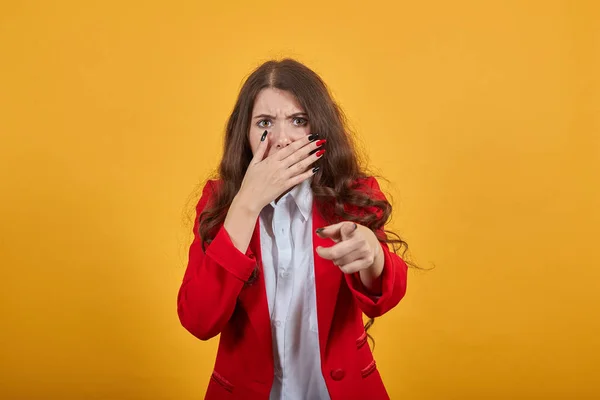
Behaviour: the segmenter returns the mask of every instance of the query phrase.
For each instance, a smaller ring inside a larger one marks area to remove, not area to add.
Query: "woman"
[[[361,171],[346,128],[344,117],[319,76],[301,63],[287,59],[267,62],[254,71],[244,83],[226,128],[224,155],[219,168],[220,179],[207,182],[199,202],[187,269],[178,296],[178,315],[183,326],[196,337],[205,341],[221,333],[215,366],[205,399],[384,399],[388,397],[368,344],[362,313],[373,319],[393,308],[406,293],[407,265],[389,248],[387,243],[405,245],[400,239],[388,239],[383,227],[390,215],[391,207],[381,192],[376,180]]]

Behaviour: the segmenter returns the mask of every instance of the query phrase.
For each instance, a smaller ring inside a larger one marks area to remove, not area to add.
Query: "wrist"
[[[239,192],[234,197],[231,204],[231,208],[234,208],[245,215],[252,217],[258,217],[262,209],[263,208],[255,204],[241,192]]]
[[[379,278],[382,274],[384,265],[383,258],[376,257],[376,258],[372,265],[365,269],[360,271],[363,277],[368,280],[375,280]]]
[[[373,263],[368,267],[360,271],[360,276],[363,283],[369,283],[378,279],[381,275],[383,271],[384,263],[384,257],[383,250],[378,240],[375,246],[375,254]]]
[[[383,269],[383,266],[385,261],[384,252],[381,244],[378,239],[376,242],[375,249],[375,255],[373,265],[370,267],[375,268],[377,268],[377,266],[380,266],[380,273]]]
[[[359,278],[361,282],[363,287],[370,296],[382,296],[382,283],[383,267],[376,267],[377,263],[375,261],[372,266],[366,269],[359,272]]]

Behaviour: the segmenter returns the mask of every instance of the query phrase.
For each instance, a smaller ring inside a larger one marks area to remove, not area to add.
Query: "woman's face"
[[[266,129],[269,133],[266,140],[269,140],[266,157],[273,154],[279,150],[310,133],[310,125],[307,114],[299,105],[295,97],[289,92],[273,88],[267,88],[260,91],[255,100],[252,115],[251,124],[248,135],[249,141],[253,155],[260,144],[260,139]]]

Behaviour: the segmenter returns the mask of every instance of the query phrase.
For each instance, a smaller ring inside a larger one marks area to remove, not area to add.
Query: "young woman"
[[[391,213],[391,206],[380,191],[378,182],[360,169],[342,114],[320,77],[301,63],[287,59],[266,62],[253,72],[244,83],[226,128],[224,153],[219,170],[220,179],[207,181],[198,205],[188,264],[178,296],[178,315],[183,326],[197,338],[205,341],[221,333],[215,366],[205,399],[291,399],[376,400],[389,398],[368,345],[362,314],[374,319],[396,306],[406,292],[407,265],[387,244],[406,246],[402,240],[389,238],[383,228]]]

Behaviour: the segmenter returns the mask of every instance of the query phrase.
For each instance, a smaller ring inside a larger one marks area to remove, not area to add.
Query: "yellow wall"
[[[200,343],[180,327],[176,314],[176,294],[184,269],[189,236],[181,217],[189,193],[218,163],[223,127],[244,75],[268,57],[295,56],[321,73],[347,112],[374,169],[390,179],[396,210],[393,227],[405,236],[422,266],[437,265],[431,273],[411,273],[408,296],[398,308],[375,324],[376,356],[392,399],[567,399],[600,397],[600,383],[596,383],[600,351],[600,259],[597,248],[600,237],[600,58],[599,9],[597,1],[426,1],[348,2],[344,0],[296,2],[196,1],[4,1],[0,7],[0,261],[1,328],[0,399],[200,399],[210,374],[217,342]]]

